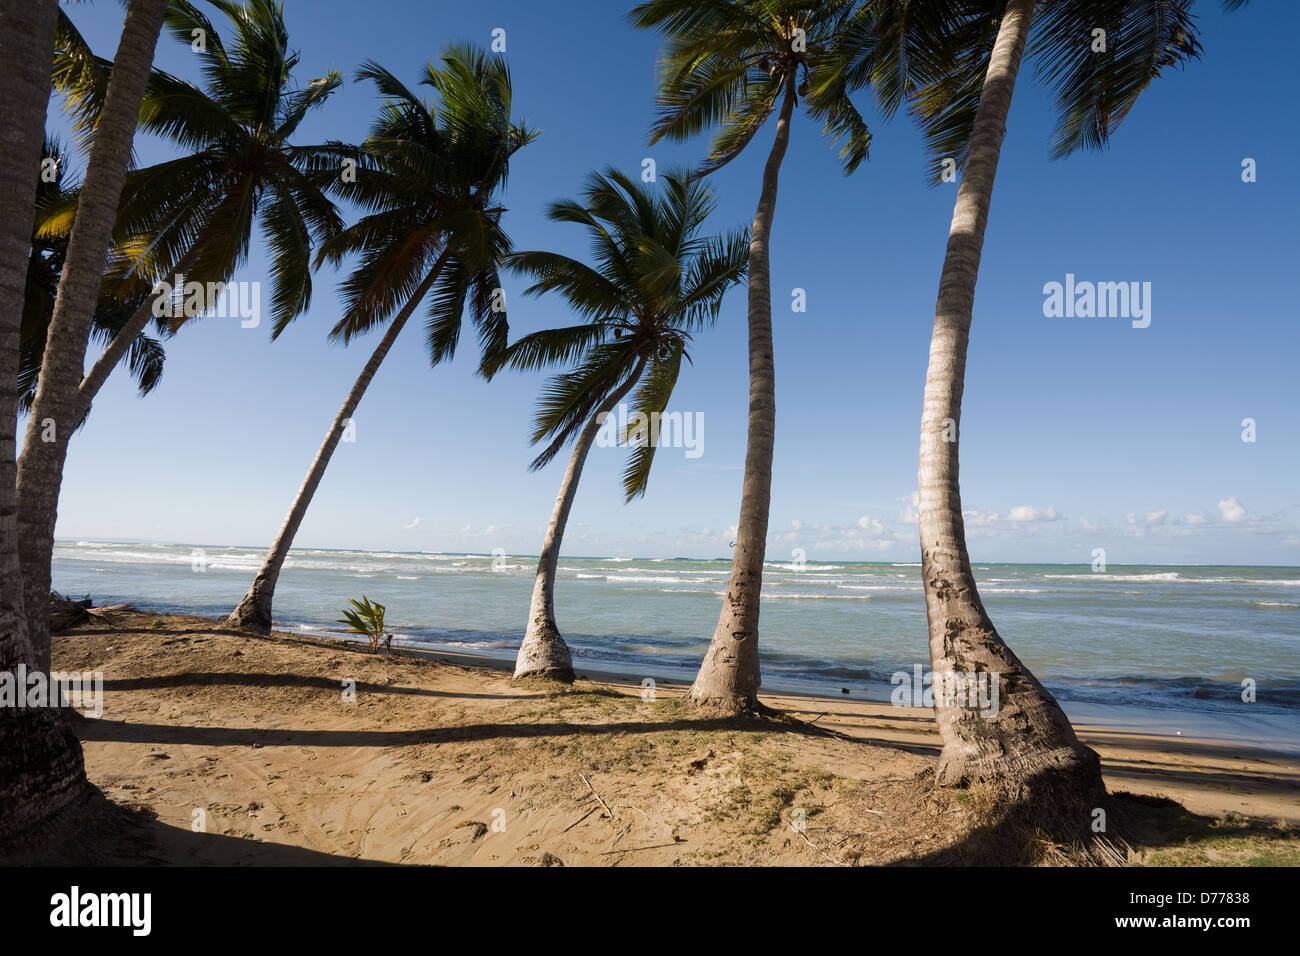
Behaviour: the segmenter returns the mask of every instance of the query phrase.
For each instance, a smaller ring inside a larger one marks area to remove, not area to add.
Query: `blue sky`
[[[1300,148],[1290,100],[1300,71],[1293,53],[1300,7],[1258,3],[1231,16],[1199,3],[1205,57],[1149,88],[1106,152],[1050,161],[1051,103],[1031,72],[1022,73],[1004,147],[975,307],[963,416],[961,485],[974,560],[1087,563],[1098,546],[1116,563],[1300,564],[1296,261],[1300,258],[1294,159]],[[956,186],[926,187],[920,137],[904,117],[885,123],[860,96],[875,135],[870,161],[846,179],[817,124],[800,116],[783,170],[772,247],[778,414],[769,556],[778,560],[803,547],[809,560],[918,560],[914,494],[921,399],[937,283]],[[57,530],[60,539],[133,538],[171,542],[265,546],[274,534],[329,423],[378,336],[339,346],[325,340],[337,316],[334,274],[320,273],[311,310],[277,341],[232,319],[199,320],[170,341],[163,384],[141,401],[123,371],[115,373],[71,446]],[[634,173],[651,156],[661,169],[703,156],[705,142],[648,146],[658,40],[625,24],[625,4],[603,1],[450,3],[286,0],[286,12],[302,82],[337,66],[350,81],[300,132],[300,141],[362,138],[378,99],[350,73],[371,56],[413,84],[423,64],[453,40],[489,44],[494,28],[505,29],[518,113],[544,133],[515,159],[505,200],[514,247],[585,254],[583,231],[542,217],[550,200],[577,195],[587,172],[611,163]],[[469,347],[454,364],[431,369],[414,322],[375,380],[356,417],[356,443],[340,445],[297,540],[299,546],[536,554],[551,510],[563,463],[529,474],[529,423],[541,376],[507,373],[490,385],[474,377]],[[619,482],[625,451],[593,448],[564,545],[570,555],[725,557],[738,514],[747,399],[744,290],[733,291],[717,328],[700,336],[670,408],[704,415],[703,455],[661,448],[646,498],[623,505]],[[1126,318],[1045,318],[1043,286],[1070,273],[1079,281],[1151,282],[1151,326],[1137,330]],[[771,129],[717,177],[716,232],[750,223]],[[571,322],[559,300],[522,298],[523,282],[505,280],[514,334]],[[121,6],[106,1],[69,10],[97,51],[111,56],[121,24]],[[197,75],[190,48],[164,37],[157,62],[180,75]],[[240,280],[264,280],[266,264],[257,248]],[[167,146],[139,141],[143,162],[166,157]],[[1241,181],[1245,157],[1257,161],[1257,182]],[[806,290],[807,312],[791,311],[793,289]],[[1242,419],[1256,420],[1257,441],[1242,442]]]

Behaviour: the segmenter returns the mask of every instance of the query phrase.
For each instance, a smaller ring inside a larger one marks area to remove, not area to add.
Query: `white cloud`
[[[1013,506],[1005,516],[995,511],[981,511],[977,509],[963,512],[963,520],[968,527],[993,532],[1014,530],[1029,535],[1037,535],[1041,523],[1061,521],[1063,517],[1054,507],[1039,508],[1034,505]]]
[[[858,519],[856,524],[858,528],[880,534],[885,532],[885,526],[879,519],[875,519],[868,516],[863,516]]]
[[[784,530],[770,532],[769,543],[773,552],[783,558],[785,548],[803,548],[809,560],[818,560],[817,556],[829,553],[844,554],[855,552],[874,552],[891,550],[903,542],[914,543],[916,537],[912,531],[892,531],[879,519],[863,516],[851,525],[837,525],[826,523],[808,523],[797,520],[790,521]]]
[[[411,530],[415,528],[420,524],[421,520],[420,516],[416,516],[409,524],[403,526],[403,530]]]
[[[1146,513],[1144,520],[1147,525],[1156,525],[1165,523],[1169,513],[1166,509]]]
[[[1229,497],[1218,501],[1218,507],[1222,520],[1227,523],[1237,523],[1243,521],[1247,516],[1247,511],[1235,497]]]
[[[1012,506],[1008,515],[1008,520],[1015,523],[1045,521],[1053,521],[1058,519],[1058,514],[1054,508],[1050,507],[1041,510],[1033,506]]]

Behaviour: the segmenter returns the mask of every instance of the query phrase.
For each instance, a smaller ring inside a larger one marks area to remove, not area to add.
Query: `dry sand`
[[[257,639],[202,619],[112,609],[55,638],[55,669],[104,672],[104,716],[77,720],[90,778],[114,804],[138,813],[112,813],[60,861],[147,862],[194,864],[322,864],[366,861],[461,865],[635,865],[708,864],[829,865],[964,861],[975,816],[969,800],[928,788],[923,774],[939,750],[930,711],[827,698],[767,695],[764,702],[803,721],[728,722],[702,719],[681,700],[685,687],[659,684],[651,701],[630,681],[581,679],[570,692],[512,683],[498,665],[443,654],[371,656],[353,645],[288,635]],[[1195,740],[1146,737],[1082,726],[1079,733],[1102,755],[1108,789],[1173,798],[1191,811],[1154,806],[1133,832],[1141,836],[1133,859],[1151,862],[1300,862],[1300,759]],[[356,681],[355,703],[344,700],[344,680]]]

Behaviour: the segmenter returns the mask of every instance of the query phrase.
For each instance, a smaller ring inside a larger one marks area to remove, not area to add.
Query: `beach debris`
[[[73,600],[51,590],[48,604],[49,628],[51,633],[58,633],[80,623],[88,617],[92,602],[88,596],[80,600]]]
[[[586,785],[591,791],[594,796],[609,817],[611,821],[615,821],[616,817],[599,794],[585,776],[579,772],[580,777]]]
[[[542,866],[549,867],[555,866],[562,867],[564,866],[563,861],[548,852],[544,852],[540,862]]]
[[[478,840],[488,832],[488,826],[484,823],[480,821],[466,819],[460,822],[452,829],[473,828],[470,836],[471,842]]]
[[[622,829],[611,844],[611,850],[631,829],[632,825],[630,822]]]
[[[846,866],[850,865],[843,861],[831,856],[811,841],[793,819],[788,822],[792,830],[800,836],[806,844],[816,851],[820,855],[827,860],[837,866]]]
[[[709,760],[715,756],[714,750],[709,750],[706,754],[688,762],[688,775],[703,770],[707,764]]]
[[[117,604],[110,605],[97,608],[89,606],[88,611],[91,615],[100,616],[105,616],[110,613],[116,611],[120,611],[135,610],[134,604],[130,602],[125,602]],[[89,601],[88,597],[84,600]]]

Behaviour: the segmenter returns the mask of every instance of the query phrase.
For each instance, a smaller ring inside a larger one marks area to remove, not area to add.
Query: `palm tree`
[[[16,673],[20,666],[36,669],[40,664],[29,637],[20,565],[16,505],[16,473],[15,452],[20,334],[44,127],[49,93],[57,12],[55,0],[35,0],[31,2],[0,5],[0,58],[6,65],[0,76],[0,148],[6,160],[0,164],[0,672]],[[23,859],[59,834],[90,794],[79,740],[55,709],[4,707],[0,709],[0,860]]]
[[[42,174],[37,191],[38,226],[32,239],[26,284],[26,297],[22,315],[20,365],[18,374],[19,408],[29,412],[33,401],[67,246],[66,236],[52,237],[40,228],[42,212],[48,208],[75,203],[75,190],[65,184],[67,155],[55,138],[47,137],[42,154],[42,170],[52,170],[52,175]],[[92,337],[107,342],[117,335],[144,301],[150,297],[150,285],[125,275],[116,282],[103,284],[92,324]],[[124,356],[124,362],[136,379],[141,397],[151,392],[161,379],[165,354],[161,341],[141,333]],[[158,318],[159,332],[169,332],[166,318]]]
[[[749,394],[748,439],[740,514],[732,568],[718,624],[690,695],[693,701],[733,712],[756,709],[760,675],[758,648],[760,600],[770,498],[775,420],[775,386],[771,318],[769,247],[780,169],[788,145],[793,111],[853,6],[851,0],[649,0],[630,12],[633,24],[661,30],[668,38],[659,93],[661,112],[650,141],[688,138],[710,126],[718,128],[702,174],[719,169],[740,154],[774,112],[778,112],[775,137],[763,173],[760,197],[751,232],[748,278]],[[817,103],[805,101],[811,115],[820,118],[834,141],[844,140],[841,155],[848,173],[866,159],[871,134],[847,95],[852,88],[846,83]]]
[[[77,392],[125,175],[131,156],[136,122],[168,0],[130,0],[90,154],[48,334],[38,386],[19,463],[17,481],[19,542],[29,633],[41,670],[49,670],[49,638],[46,612],[55,521],[68,438],[77,425]]]
[[[946,0],[920,4],[897,0],[869,0],[840,39],[848,54],[836,69],[843,76],[869,78],[887,113],[908,101],[930,144],[936,178],[945,156],[962,160],[963,168],[939,288],[924,396],[919,477],[920,537],[933,673],[1000,674],[1000,707],[995,718],[983,718],[974,710],[936,699],[936,717],[944,742],[936,779],[946,785],[993,782],[1024,800],[1037,798],[1076,832],[1086,831],[1087,814],[1104,794],[1097,755],[1080,742],[1056,701],[1002,640],[980,601],[966,545],[958,478],[958,442],[945,423],[959,424],[967,350],[978,270],[996,171],[1015,81],[1026,44],[1039,72],[1055,90],[1060,120],[1053,142],[1053,155],[1103,146],[1142,92],[1162,71],[1199,55],[1199,43],[1187,0],[986,0],[980,3]],[[1108,54],[1100,55],[1091,48],[1094,28],[1106,29]],[[1227,0],[1225,6],[1239,7],[1245,0]]]
[[[249,591],[228,619],[231,624],[264,633],[271,627],[274,589],[298,529],[334,451],[376,372],[414,311],[432,293],[427,344],[432,365],[454,357],[465,307],[470,307],[485,357],[505,347],[508,333],[498,273],[499,262],[509,251],[509,240],[499,225],[503,211],[494,198],[506,182],[510,158],[537,134],[511,121],[511,81],[505,60],[470,47],[452,46],[441,57],[441,68],[428,64],[422,82],[438,92],[439,106],[422,100],[379,64],[367,61],[357,77],[372,80],[386,99],[362,151],[337,143],[317,151],[312,160],[320,170],[337,169],[341,158],[356,162],[356,183],[335,186],[370,212],[323,246],[318,259],[338,263],[357,253],[361,262],[341,286],[346,310],[330,335],[346,343],[392,316],[390,325],[342,404]]]
[[[716,321],[727,289],[744,276],[748,256],[744,231],[723,237],[704,238],[698,234],[713,206],[712,191],[683,172],[665,176],[662,193],[613,169],[587,178],[584,205],[571,201],[553,203],[547,214],[552,221],[584,224],[592,241],[595,267],[553,252],[519,252],[509,258],[513,270],[537,280],[524,294],[559,293],[588,324],[534,332],[485,364],[489,375],[506,366],[526,370],[572,361],[575,367],[547,383],[531,440],[551,440],[530,466],[533,471],[546,465],[571,437],[575,441],[541,550],[525,636],[517,657],[515,678],[546,677],[568,682],[574,679],[571,656],[555,621],[554,590],[561,542],[588,452],[607,417],[638,384],[631,421],[656,422],[671,398],[693,332]],[[657,439],[642,427],[621,439],[634,447],[623,479],[627,501],[645,493]]]

